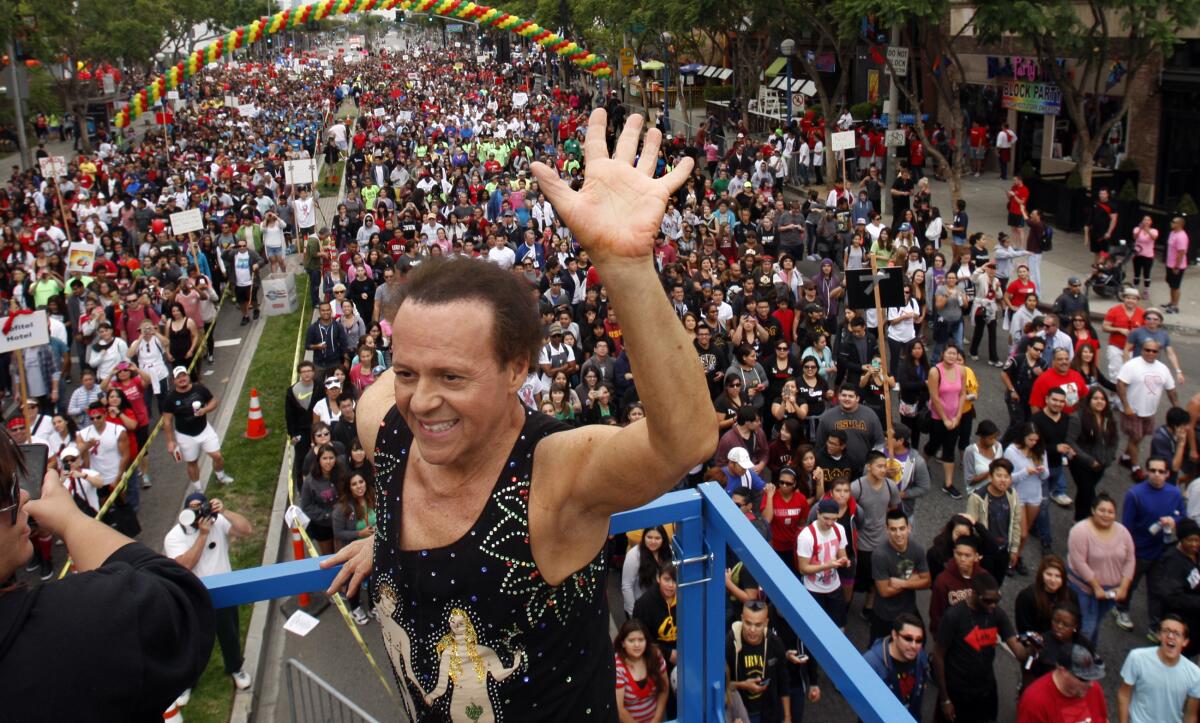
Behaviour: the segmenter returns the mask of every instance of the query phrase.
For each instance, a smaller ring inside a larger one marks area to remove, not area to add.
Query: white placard
[[[316,160],[311,158],[304,159],[285,161],[285,180],[288,185],[310,184],[315,182],[316,170]]]
[[[78,272],[82,274],[91,274],[93,270],[95,257],[95,248],[92,244],[79,242],[71,242],[68,247],[67,270],[68,273]]]
[[[905,77],[908,71],[909,49],[905,47],[888,46],[886,56],[895,70],[895,74],[899,77]]]
[[[834,152],[853,149],[855,146],[855,131],[834,132],[831,137],[831,147]]]
[[[172,90],[167,92],[167,97],[166,95],[167,100],[178,100],[180,97],[178,90]]]
[[[301,637],[305,636],[313,630],[319,623],[319,619],[302,610],[296,610],[283,625],[284,629]]]
[[[519,91],[513,93],[512,98],[512,105],[516,108],[523,108],[528,102],[529,98],[527,93]]]
[[[235,95],[224,95],[224,105],[227,107],[237,107],[239,104],[239,98]]]
[[[477,55],[477,62],[480,64],[486,64],[490,58],[490,55],[485,54]]]
[[[41,175],[45,178],[51,178],[55,179],[67,175],[67,164],[64,156],[52,156],[39,159],[39,164]]]
[[[905,131],[901,130],[887,130],[885,136],[885,145],[889,147],[901,147],[905,145]]]
[[[285,512],[284,519],[290,527],[307,527],[310,520],[299,506],[291,505]]]
[[[333,76],[333,71],[331,68],[328,68],[324,69],[323,74],[325,78],[332,78]]]
[[[248,104],[243,104],[236,107],[240,116],[255,118],[258,112],[254,103],[250,103]]]
[[[403,122],[410,122],[412,119],[412,111],[400,111],[398,114],[398,119]]]
[[[6,334],[2,329],[4,324],[0,324],[0,353],[8,352],[29,347],[44,345],[49,343],[49,329],[46,309],[35,311],[29,314],[21,314],[12,319],[12,326]],[[7,315],[0,318],[7,320]]]
[[[385,116],[386,112],[385,108],[380,107],[374,109],[372,113],[374,117],[381,117]]]
[[[102,81],[103,91],[106,95],[110,95],[116,93],[116,89],[115,78],[112,73],[105,73],[102,77]]]
[[[170,221],[173,235],[180,235],[195,231],[201,231],[204,227],[202,212],[197,208],[174,213],[170,214]]]

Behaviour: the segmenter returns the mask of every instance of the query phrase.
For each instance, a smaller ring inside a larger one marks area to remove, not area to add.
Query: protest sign
[[[82,274],[91,274],[93,270],[95,257],[95,247],[88,243],[74,242],[69,245],[68,251],[67,266],[68,273],[78,272]]]
[[[6,323],[0,326],[8,326],[7,332],[0,329],[0,353],[8,352],[49,343],[49,329],[46,310],[42,309],[29,313],[24,313],[14,316],[6,317],[11,324]]]
[[[39,159],[39,163],[41,174],[44,178],[51,178],[56,179],[67,174],[67,164],[64,156],[52,156]]]
[[[855,146],[855,135],[854,131],[833,132],[831,139],[831,147],[834,152],[853,149]]]
[[[528,102],[529,98],[527,93],[519,91],[515,91],[512,96],[512,105],[516,108],[523,108]]]
[[[315,182],[316,170],[316,160],[312,158],[304,159],[285,161],[285,179],[287,184],[292,185],[297,185],[310,184]]]
[[[195,231],[201,231],[204,227],[203,218],[200,209],[190,209],[188,210],[175,213],[170,215],[171,226],[173,235],[180,235]]]

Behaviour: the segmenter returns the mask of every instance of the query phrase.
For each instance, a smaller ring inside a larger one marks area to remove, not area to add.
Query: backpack
[[[1054,231],[1052,226],[1048,224],[1044,224],[1044,233],[1042,241],[1042,249],[1043,253],[1052,251]]]
[[[813,537],[813,552],[809,560],[810,563],[816,563],[818,554],[819,542],[814,522],[805,528],[810,531]],[[835,532],[836,539],[838,543],[838,547],[841,547],[842,539],[841,533],[842,531],[842,526],[840,522],[834,524],[833,528]]]

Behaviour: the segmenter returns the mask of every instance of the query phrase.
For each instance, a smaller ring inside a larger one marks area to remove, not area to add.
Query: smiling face
[[[395,381],[394,388],[397,407],[414,434],[422,459],[434,465],[464,464],[474,459],[495,438],[498,420],[505,424],[519,408],[514,405],[514,395],[526,376],[523,361],[502,365],[493,354],[479,354],[480,345],[490,346],[493,338],[493,324],[490,314],[480,314],[477,304],[462,302],[434,305],[408,302],[401,305],[395,319],[393,340]],[[457,334],[445,334],[446,329],[455,329]]]

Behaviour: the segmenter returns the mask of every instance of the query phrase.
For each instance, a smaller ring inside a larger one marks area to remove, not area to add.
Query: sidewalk
[[[1053,251],[1043,255],[1041,265],[1042,301],[1050,305],[1066,286],[1067,279],[1072,276],[1086,277],[1091,270],[1092,255],[1085,244],[1082,233],[1072,233],[1055,227]],[[1001,180],[993,173],[978,178],[970,177],[963,179],[963,197],[966,201],[970,232],[983,232],[993,239],[1001,231],[1007,232],[1007,192],[1012,180]],[[1174,331],[1190,334],[1200,334],[1200,288],[1197,284],[1195,271],[1185,273],[1179,314],[1166,316],[1164,325]],[[1142,303],[1143,307],[1163,306],[1168,300],[1164,261],[1158,257],[1153,267],[1150,299]],[[934,206],[938,207],[946,221],[953,217],[953,211],[948,184],[930,179]],[[1093,318],[1101,319],[1107,310],[1120,303],[1119,299],[1104,299],[1092,294],[1089,299]],[[1116,238],[1125,238],[1132,243],[1132,229],[1140,219],[1119,219]],[[1126,266],[1127,278],[1132,274],[1132,266]],[[1160,234],[1166,234],[1169,229],[1159,229]]]

